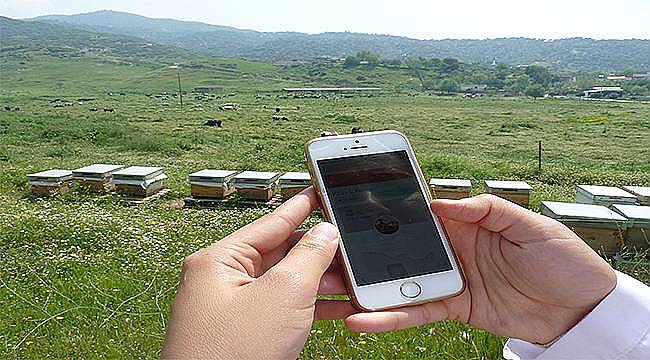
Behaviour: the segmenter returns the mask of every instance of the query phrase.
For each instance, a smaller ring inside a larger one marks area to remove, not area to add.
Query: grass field
[[[199,101],[189,95],[181,112],[175,98],[160,100],[143,95],[153,90],[173,92],[174,72],[152,73],[123,66],[99,75],[103,88],[90,82],[80,90],[82,75],[62,85],[49,64],[36,61],[23,77],[9,76],[0,93],[0,308],[0,358],[156,358],[160,349],[183,258],[269,211],[264,208],[197,210],[178,208],[178,200],[188,195],[187,174],[207,167],[241,170],[304,171],[303,144],[326,129],[346,133],[356,125],[368,130],[396,129],[405,133],[412,141],[426,177],[469,177],[476,185],[473,193],[482,193],[482,179],[522,179],[534,186],[533,208],[537,209],[541,200],[573,201],[575,183],[614,185],[650,185],[650,103],[583,102],[575,100],[504,98],[469,99],[393,93],[367,98],[307,99],[279,98],[275,92],[256,97],[257,88],[268,91],[296,83],[292,78],[273,82],[278,70],[270,65],[261,65],[264,75],[251,75],[252,79],[239,81],[241,73],[224,80],[226,92],[237,93],[227,99]],[[350,334],[339,321],[316,324],[302,357],[321,359],[367,358],[372,359],[432,358],[499,359],[504,339],[457,323],[446,322],[384,335]],[[25,174],[51,168],[76,168],[98,162],[165,167],[172,193],[158,202],[138,207],[125,206],[116,196],[99,197],[81,190],[46,200],[29,196]],[[98,98],[92,103],[54,109],[49,101],[58,97],[76,98],[86,96]],[[649,282],[650,268],[642,266],[627,270]],[[187,75],[188,86],[212,85],[193,73]],[[537,140],[543,141],[543,172],[537,171]],[[222,129],[201,126],[208,117],[224,120]],[[219,111],[217,106],[225,101],[239,104],[238,111]],[[289,121],[272,121],[276,105]],[[90,108],[113,107],[116,113],[90,112]],[[107,91],[119,92],[132,86],[139,90],[108,97]],[[89,64],[69,65],[80,72]],[[20,111],[3,111],[4,106],[20,107]],[[253,74],[261,68],[244,64],[252,67],[244,72]],[[308,225],[319,221],[313,216]]]

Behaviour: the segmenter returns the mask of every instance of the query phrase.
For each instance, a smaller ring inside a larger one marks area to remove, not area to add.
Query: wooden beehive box
[[[472,185],[470,180],[454,179],[437,179],[435,178],[430,180],[430,187],[433,197],[437,199],[462,199],[470,196]]]
[[[73,175],[71,171],[67,170],[54,169],[27,175],[28,179],[28,182],[31,192],[35,194],[47,196],[57,193],[65,193],[69,191],[69,186],[73,179]]]
[[[247,200],[269,202],[275,195],[275,190],[280,174],[273,172],[262,172],[244,171],[234,177],[234,181],[235,187],[239,196]]]
[[[649,249],[650,245],[650,206],[639,206],[614,204],[612,209],[623,216],[629,219],[625,240],[626,244],[631,247],[641,250]]]
[[[167,178],[162,168],[154,167],[147,167],[133,166],[114,173],[112,182],[115,187],[117,192],[126,196],[140,198],[145,198],[155,194],[164,189],[164,182]]]
[[[103,190],[112,186],[111,182],[113,173],[114,173],[124,168],[124,165],[98,164],[95,164],[78,169],[73,170],[73,179],[81,184],[89,187],[94,190]]]
[[[279,179],[279,184],[280,190],[283,200],[287,200],[312,185],[311,177],[309,173],[299,172],[289,172],[282,175]]]
[[[590,246],[595,250],[610,255],[615,254],[620,248],[624,240],[628,220],[624,217],[605,207],[600,205],[551,202],[543,201],[540,207],[542,214],[558,220],[570,228]]]
[[[623,189],[628,192],[636,196],[638,204],[644,206],[650,206],[650,187],[632,186],[624,186]]]
[[[528,208],[530,203],[530,196],[532,193],[532,187],[524,181],[493,181],[487,180],[485,182],[485,186],[488,193],[495,195],[510,201],[523,207]]]
[[[616,187],[585,185],[577,185],[576,190],[576,203],[587,204],[601,205],[609,207],[615,204],[621,204],[634,205],[637,199],[636,196]]]
[[[191,195],[196,198],[219,199],[223,199],[235,192],[235,188],[233,183],[233,179],[238,173],[237,171],[223,170],[216,170],[206,169],[189,175],[189,181],[191,188]]]

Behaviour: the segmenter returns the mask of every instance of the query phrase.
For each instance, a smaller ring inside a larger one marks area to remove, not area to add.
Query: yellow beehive
[[[530,202],[530,196],[532,193],[532,187],[524,181],[492,181],[488,180],[484,182],[487,192],[505,199],[517,204],[528,209]]]
[[[625,240],[627,246],[640,250],[644,250],[650,248],[650,206],[639,206],[614,204],[612,209],[623,216],[629,219]]]
[[[312,185],[311,177],[309,173],[299,172],[289,172],[282,175],[279,179],[279,184],[280,190],[283,200],[287,200]]]
[[[276,187],[280,174],[273,172],[262,172],[244,171],[234,177],[234,182],[238,195],[242,198],[248,200],[269,202],[275,195]]]
[[[470,180],[454,179],[437,179],[435,178],[430,180],[430,187],[433,197],[437,199],[462,199],[470,196],[472,185]]]
[[[570,228],[590,246],[595,250],[610,255],[615,254],[620,248],[623,243],[628,223],[628,219],[601,205],[549,202],[543,201],[540,207],[542,214],[558,220]]]
[[[235,192],[235,188],[233,182],[234,177],[239,173],[237,171],[223,170],[213,170],[207,169],[189,175],[189,181],[191,188],[191,195],[196,198],[217,199],[224,199]]]

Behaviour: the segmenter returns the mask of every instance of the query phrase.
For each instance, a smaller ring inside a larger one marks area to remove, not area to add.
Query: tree
[[[447,92],[449,94],[460,91],[460,85],[455,80],[451,79],[444,79],[440,85],[440,90],[443,91]]]
[[[345,58],[344,66],[349,68],[352,67],[356,67],[360,65],[360,59],[355,56],[349,56]]]
[[[533,98],[536,99],[545,95],[545,90],[543,86],[538,84],[533,84],[528,86],[525,90],[525,95]]]
[[[452,58],[446,58],[442,60],[442,66],[441,70],[444,72],[451,72],[459,69],[460,65],[460,63],[458,59]]]
[[[547,68],[541,66],[535,65],[530,65],[525,70],[526,75],[528,75],[533,82],[537,84],[546,85],[554,81],[553,75],[549,72]]]

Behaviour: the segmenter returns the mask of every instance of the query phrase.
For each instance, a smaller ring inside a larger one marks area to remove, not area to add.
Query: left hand
[[[317,295],[335,295],[344,292],[344,285],[340,274],[331,265],[340,241],[336,227],[328,223],[321,223],[307,232],[295,231],[318,205],[318,200],[313,189],[308,189],[290,200],[271,213],[239,230],[220,241],[186,258],[184,262],[180,285],[173,304],[162,356],[166,358],[271,359],[297,358],[305,343],[314,320],[342,319],[356,312],[349,301],[317,300]]]

